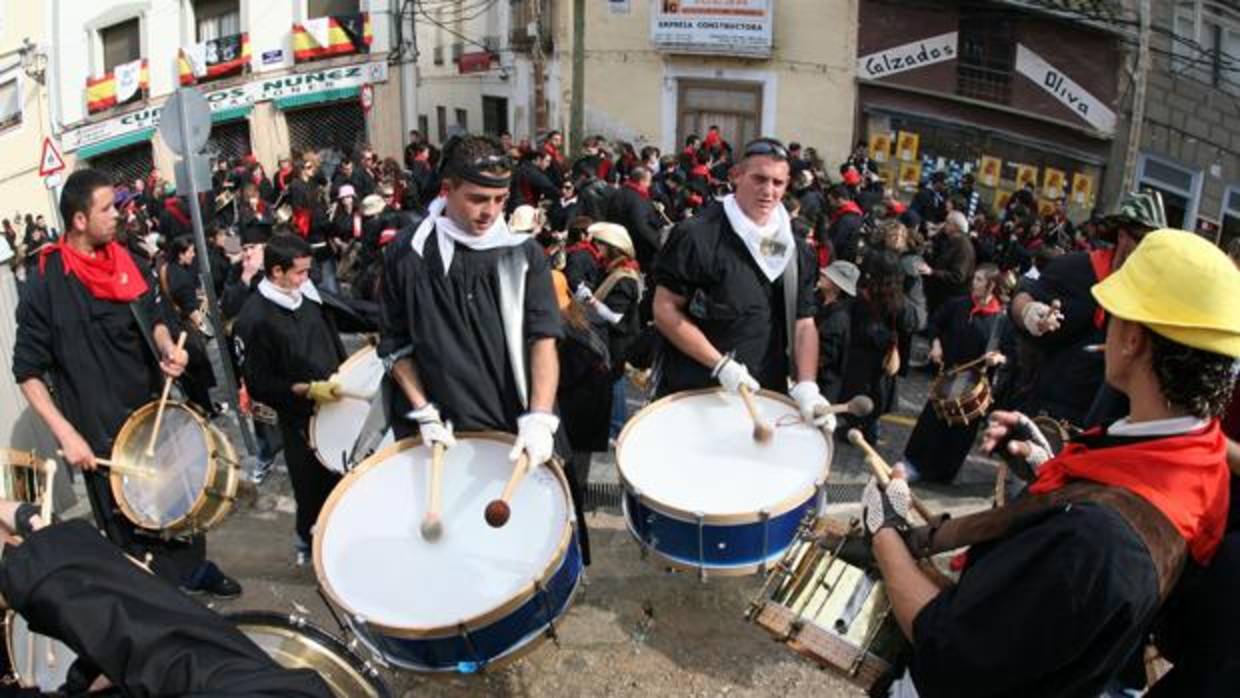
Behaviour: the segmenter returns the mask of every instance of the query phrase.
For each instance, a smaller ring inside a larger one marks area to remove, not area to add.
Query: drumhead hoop
[[[156,475],[145,477],[112,472],[110,478],[114,497],[125,516],[139,526],[154,530],[174,529],[186,522],[192,512],[201,507],[207,496],[206,487],[214,477],[218,456],[228,457],[232,447],[225,449],[226,453],[218,453],[218,434],[198,412],[186,403],[170,401],[166,404],[156,443],[154,459],[148,458],[145,453],[158,408],[158,401],[153,401],[137,409],[123,425],[114,443],[111,456],[114,462],[124,465],[153,469]]]

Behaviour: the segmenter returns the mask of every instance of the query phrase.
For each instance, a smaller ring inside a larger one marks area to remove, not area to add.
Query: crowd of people
[[[189,202],[158,174],[126,183],[88,169],[69,176],[60,207],[67,233],[38,248],[39,223],[25,231],[24,280],[13,371],[28,399],[59,440],[67,462],[85,472],[95,523],[129,554],[154,553],[156,572],[188,590],[236,597],[241,587],[206,559],[204,536],[172,540],[146,535],[121,517],[97,468],[127,416],[156,392],[160,372],[180,378],[187,398],[209,417],[219,413],[207,337],[225,331],[251,413],[275,414],[261,434],[264,464],[282,446],[297,506],[294,548],[303,562],[311,548],[316,517],[340,477],[318,463],[306,433],[315,407],[344,397],[332,377],[347,355],[341,333],[373,333],[394,388],[383,396],[395,435],[451,446],[456,430],[514,433],[514,454],[537,464],[561,457],[577,513],[582,559],[591,559],[581,491],[593,453],[606,451],[627,419],[625,392],[630,379],[655,397],[719,385],[730,394],[765,388],[791,397],[804,421],[833,431],[831,404],[866,394],[876,407],[869,415],[839,417],[872,443],[883,443],[879,418],[896,406],[900,377],[922,365],[943,376],[970,375],[991,385],[993,416],[959,422],[926,404],[907,443],[891,490],[867,489],[865,522],[898,619],[912,645],[911,678],[923,695],[1097,695],[1140,655],[1158,609],[1182,568],[1200,590],[1236,575],[1235,540],[1229,533],[1227,463],[1239,468],[1217,422],[1231,403],[1240,328],[1233,306],[1240,249],[1226,255],[1187,233],[1169,230],[1157,194],[1129,192],[1115,208],[1076,227],[1060,209],[1042,218],[1030,191],[1016,192],[1000,216],[987,215],[971,178],[932,173],[907,204],[881,180],[863,145],[831,172],[815,150],[763,137],[736,148],[714,127],[672,155],[592,136],[571,159],[557,131],[535,144],[461,134],[436,148],[414,131],[400,161],[366,149],[282,158],[271,177],[254,156],[217,164],[212,193],[200,198],[210,257],[210,293],[200,285]],[[982,429],[985,448],[1021,461],[1033,475],[1028,496],[1086,505],[1026,522],[971,552],[959,585],[943,590],[920,573],[906,546],[908,481],[952,482]],[[1190,563],[1140,560],[1146,531],[1093,499],[1054,499],[1067,482],[1083,479],[1136,494],[1171,524]],[[1199,601],[1176,597],[1197,613],[1176,681],[1218,681],[1236,668]],[[1112,427],[1055,458],[1024,414],[1049,416],[1076,430]],[[1119,445],[1125,458],[1173,473],[1158,493],[1105,455]],[[980,665],[993,683],[958,680],[956,667]],[[1071,558],[1073,568],[1042,585],[1058,560]],[[1196,448],[1193,464],[1166,452]],[[1181,297],[1173,283],[1192,284],[1197,297]],[[1013,622],[1033,630],[1013,639]],[[1237,438],[1235,406],[1226,428]]]

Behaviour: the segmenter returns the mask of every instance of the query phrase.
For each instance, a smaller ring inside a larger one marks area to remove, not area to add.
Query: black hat
[[[272,235],[272,224],[269,220],[262,218],[255,218],[243,225],[241,231],[241,245],[266,244],[270,239]]]

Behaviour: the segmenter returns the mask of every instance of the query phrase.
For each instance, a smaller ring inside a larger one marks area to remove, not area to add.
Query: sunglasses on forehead
[[[466,163],[467,168],[483,171],[498,172],[506,172],[512,170],[512,159],[505,155],[489,155],[480,157]]]
[[[786,161],[790,159],[788,151],[780,142],[769,139],[759,139],[749,143],[745,148],[742,154],[743,159],[753,156],[767,156]]]

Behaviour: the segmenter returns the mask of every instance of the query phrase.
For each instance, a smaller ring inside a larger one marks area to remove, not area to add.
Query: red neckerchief
[[[831,224],[835,224],[842,216],[852,213],[852,214],[863,215],[863,212],[858,204],[854,201],[850,200],[846,200],[838,207],[833,211],[830,218]]]
[[[970,321],[976,315],[980,315],[984,317],[995,315],[1001,312],[1001,305],[998,299],[992,295],[987,303],[983,305],[979,305],[976,300],[971,298],[972,304],[969,314]]]
[[[1089,260],[1096,278],[1096,283],[1100,283],[1110,275],[1114,259],[1114,248],[1092,250],[1089,254]],[[1105,326],[1106,316],[1106,311],[1099,305],[1095,312],[1094,323],[1097,328],[1101,329]]]
[[[563,159],[557,148],[549,142],[544,145],[544,151],[548,154],[552,156],[553,161],[560,163]]]
[[[640,185],[630,180],[623,183],[623,186],[633,191],[637,192],[640,197],[644,200],[650,200],[649,185]]]
[[[635,260],[625,257],[621,257],[612,261],[608,267],[609,272],[619,269],[628,269],[638,273],[641,269]]]
[[[96,250],[93,256],[82,253],[70,246],[63,236],[59,242],[46,245],[41,249],[39,263],[40,273],[44,272],[47,259],[53,251],[59,251],[66,276],[71,275],[77,278],[94,298],[100,300],[129,303],[139,297],[149,289],[147,283],[126,249],[115,240]]]
[[[1068,443],[1060,454],[1040,467],[1037,480],[1028,488],[1032,494],[1043,494],[1057,490],[1073,480],[1087,480],[1125,489],[1141,497],[1157,508],[1174,525],[1187,543],[1190,554],[1200,564],[1208,563],[1221,541],[1225,530],[1229,504],[1229,472],[1226,460],[1226,441],[1217,418],[1205,428],[1193,433],[1146,439],[1135,443],[1093,448],[1079,442]],[[1084,435],[1082,441],[1088,441],[1101,435],[1096,429]]]
[[[414,162],[429,162],[429,150],[423,150],[414,155]]]
[[[700,177],[708,181],[711,180],[710,168],[704,164],[696,164],[690,171],[690,177]]]
[[[190,220],[181,207],[180,201],[175,197],[168,197],[164,203],[164,207],[167,212],[183,226],[188,227],[192,226]]]
[[[710,130],[707,134],[702,144],[703,149],[711,150],[722,144],[722,138],[720,132],[716,130]]]
[[[566,254],[572,253],[578,251],[583,251],[587,253],[598,267],[602,267],[606,264],[602,254],[592,242],[587,240],[582,240],[566,248]]]
[[[291,221],[294,232],[304,239],[308,238],[310,230],[312,218],[312,210],[307,208],[294,208]]]

